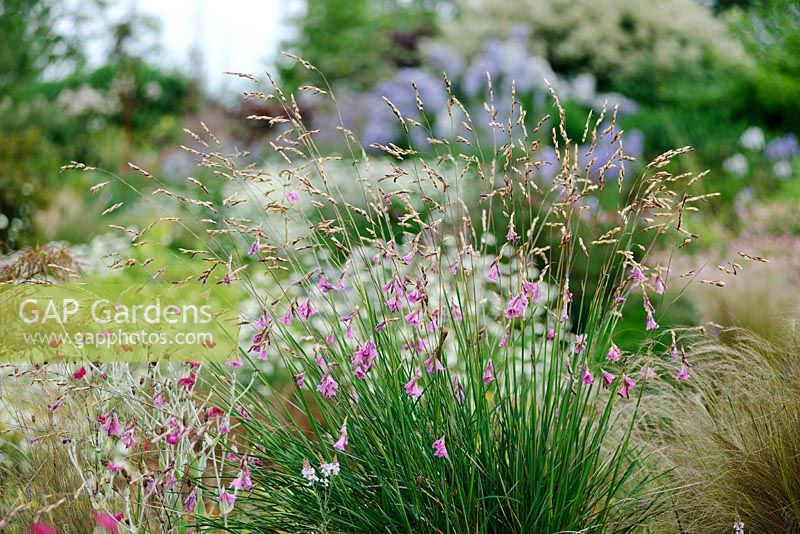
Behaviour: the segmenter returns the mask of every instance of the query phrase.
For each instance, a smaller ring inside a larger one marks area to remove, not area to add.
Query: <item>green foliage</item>
[[[32,244],[36,233],[35,215],[37,210],[45,204],[49,191],[46,185],[51,177],[57,175],[59,164],[58,153],[39,130],[31,129],[21,133],[0,134],[0,223],[0,251],[7,247],[14,248],[24,245]]]
[[[304,13],[297,21],[298,30],[297,37],[283,45],[284,49],[301,57],[319,69],[330,82],[341,81],[357,89],[368,88],[391,73],[394,67],[416,65],[419,61],[416,47],[419,39],[434,32],[436,11],[433,7],[437,4],[428,0],[414,0],[407,2],[392,0],[369,1],[365,0],[309,0]],[[303,67],[294,63],[282,62],[279,72],[281,79],[291,87],[297,86],[300,79],[304,79]]]

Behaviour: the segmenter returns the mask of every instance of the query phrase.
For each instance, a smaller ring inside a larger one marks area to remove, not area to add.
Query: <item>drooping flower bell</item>
[[[440,458],[449,459],[449,455],[445,445],[445,438],[443,437],[438,439],[433,442],[432,447],[434,450],[434,456]]]

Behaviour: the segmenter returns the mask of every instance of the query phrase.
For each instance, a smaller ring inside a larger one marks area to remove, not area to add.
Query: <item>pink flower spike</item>
[[[450,306],[450,312],[453,319],[458,321],[462,320],[463,316],[461,308],[457,301],[451,301]]]
[[[635,385],[634,380],[628,376],[623,374],[622,384],[620,388],[617,393],[622,397],[629,398],[630,391]]]
[[[445,445],[445,438],[443,437],[436,440],[432,443],[432,447],[434,450],[434,456],[440,458],[449,459],[449,455]]]
[[[248,255],[252,257],[256,256],[259,254],[260,250],[260,241],[258,236],[252,244],[248,251]]]
[[[576,354],[580,354],[585,353],[586,349],[586,341],[587,335],[585,334],[576,335],[574,351]]]
[[[348,443],[347,424],[346,418],[341,427],[340,431],[340,435],[336,442],[333,445],[334,449],[341,451],[344,451]]]
[[[646,331],[654,330],[659,328],[659,325],[655,320],[651,311],[648,311],[647,314],[646,327]]]
[[[523,292],[518,295],[511,297],[503,315],[508,319],[518,318],[524,316],[524,311],[528,304],[528,299]]]
[[[64,397],[60,397],[53,403],[49,406],[49,411],[52,412],[56,411],[63,403],[66,399]]]
[[[399,297],[393,295],[393,297],[385,301],[387,308],[392,312],[396,313],[400,311],[402,304],[402,302]]]
[[[604,370],[601,370],[603,387],[607,388],[612,384],[615,379],[614,375]]]
[[[419,316],[419,310],[414,310],[410,312],[405,316],[405,321],[413,327],[418,328],[421,324]]]
[[[253,489],[254,486],[250,477],[250,472],[249,468],[246,463],[245,463],[238,477],[230,483],[229,487],[235,490],[242,490],[247,491]]]
[[[297,204],[299,200],[299,193],[295,190],[291,190],[286,192],[285,196],[288,201],[293,205]]]
[[[654,284],[654,288],[656,293],[660,295],[664,294],[666,290],[666,286],[663,280],[660,275],[657,275]]]
[[[513,242],[518,240],[519,236],[514,229],[513,220],[509,225],[506,237],[507,241]]]
[[[444,367],[437,357],[432,353],[424,362],[426,369],[428,373],[433,373],[434,371],[439,372],[444,371]]]
[[[197,501],[197,493],[198,489],[196,486],[186,497],[183,502],[184,511],[188,513],[194,513]]]
[[[325,274],[322,272],[319,276],[318,287],[322,293],[326,293],[336,288],[329,282],[329,281]]]
[[[594,381],[594,377],[588,367],[584,367],[582,373],[582,381],[584,385],[591,385]]]
[[[675,377],[679,380],[688,380],[690,379],[689,366],[685,363],[684,362],[681,366],[680,370]]]
[[[499,265],[496,259],[491,265],[489,270],[486,276],[489,281],[496,282],[500,279],[500,272]]]
[[[310,302],[310,298],[306,298],[297,308],[297,316],[303,319],[308,319],[309,317],[317,312],[317,310]]]
[[[533,282],[525,281],[522,285],[523,291],[530,300],[535,302],[537,300],[541,297],[541,289],[538,284]]]
[[[418,382],[422,375],[421,371],[417,370],[409,381],[405,384],[404,388],[406,393],[411,397],[415,399],[419,398],[422,394],[422,390],[419,385]]]
[[[484,384],[487,385],[495,380],[494,373],[494,368],[493,361],[489,360],[482,378]]]
[[[331,376],[329,370],[324,376],[320,383],[316,388],[321,394],[325,399],[329,399],[336,395],[339,387],[339,385]]]
[[[220,491],[219,496],[220,503],[225,506],[223,513],[226,514],[231,512],[235,504],[236,498],[235,493],[228,493],[223,487]]]
[[[119,422],[117,416],[113,410],[102,416],[99,417],[101,424],[102,422],[102,427],[107,433],[109,437],[114,436],[121,436],[121,430]]]
[[[612,362],[618,362],[621,356],[621,352],[619,348],[612,342],[611,346],[607,354],[607,359]]]
[[[301,372],[302,373],[295,374],[293,375],[296,385],[297,388],[303,388],[305,383],[305,373]]]

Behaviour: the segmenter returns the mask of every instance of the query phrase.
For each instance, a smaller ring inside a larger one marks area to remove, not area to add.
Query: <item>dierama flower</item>
[[[410,312],[405,316],[405,321],[413,327],[418,328],[421,324],[419,314],[419,310],[414,310]]]
[[[575,341],[574,353],[579,354],[585,353],[586,349],[586,345],[587,335],[585,334],[581,334],[576,336]]]
[[[387,308],[391,311],[396,313],[400,311],[402,304],[402,302],[398,296],[393,296],[393,297],[385,301]]]
[[[304,319],[308,319],[312,315],[318,311],[310,302],[310,298],[306,298],[305,300],[298,305],[297,312],[298,317]]]
[[[546,339],[549,340],[553,340],[555,337],[555,332],[554,328],[551,327],[550,329],[549,327],[546,333]]]
[[[326,293],[336,288],[332,285],[324,273],[319,274],[318,287],[322,293]]]
[[[619,348],[612,342],[611,346],[607,354],[607,359],[612,362],[618,362],[621,356],[621,352]]]
[[[255,240],[252,244],[248,251],[248,255],[252,257],[256,256],[259,254],[260,250],[260,240],[258,236],[257,236]]]
[[[98,418],[102,425],[102,429],[106,431],[109,437],[116,436],[120,436],[121,432],[121,428],[117,416],[113,410],[102,416]]]
[[[537,283],[530,282],[525,280],[522,285],[523,292],[530,300],[534,302],[541,297],[541,289]]]
[[[288,201],[293,205],[297,204],[297,203],[299,199],[299,193],[295,190],[290,190],[285,193],[285,196]]]
[[[371,335],[370,338],[360,347],[354,351],[351,363],[354,368],[353,374],[359,378],[364,378],[371,368],[375,360],[378,356],[377,348],[374,339]]]
[[[346,418],[342,425],[340,431],[340,435],[336,442],[333,445],[334,449],[341,451],[344,451],[348,443],[347,424],[347,420]]]
[[[635,385],[634,380],[628,376],[623,374],[622,380],[622,384],[620,388],[617,393],[622,397],[629,398],[630,391]]]
[[[305,373],[301,372],[293,375],[295,382],[297,388],[303,388],[305,383]]]
[[[490,268],[486,276],[489,281],[496,282],[500,279],[500,272],[499,265],[496,259],[490,266]]]
[[[583,384],[587,385],[591,385],[594,381],[594,377],[588,367],[583,366],[582,376],[582,380]]]
[[[254,486],[250,478],[250,472],[249,468],[245,462],[239,475],[239,476],[230,483],[229,487],[235,490],[251,490]]]
[[[325,399],[329,399],[336,395],[339,387],[339,385],[331,376],[329,370],[324,376],[320,383],[316,388],[321,394]]]
[[[462,320],[463,316],[461,308],[458,302],[452,301],[450,303],[450,310],[452,318],[459,321]]]
[[[495,380],[494,373],[493,375],[494,369],[493,361],[489,360],[482,378],[484,384],[487,385],[491,382]]]
[[[602,383],[604,388],[608,388],[613,382],[615,378],[616,377],[612,374],[604,370],[601,370],[602,376]]]
[[[636,282],[641,283],[645,282],[646,278],[644,274],[640,268],[636,266],[631,268],[631,279]]]
[[[651,311],[647,311],[646,327],[646,331],[654,330],[659,328],[659,325],[655,320]]]
[[[418,382],[422,375],[422,374],[418,369],[409,381],[404,386],[406,393],[411,397],[415,399],[419,398],[422,394],[422,390],[419,385]]]
[[[519,235],[516,232],[514,226],[513,221],[510,221],[507,232],[506,239],[511,242],[517,241],[519,239]]]
[[[507,319],[511,319],[521,317],[524,315],[524,311],[528,304],[528,300],[524,293],[511,297],[505,310],[504,314]]]
[[[233,509],[235,504],[236,498],[236,493],[228,493],[225,488],[222,488],[219,493],[219,500],[221,504],[221,508],[224,514],[230,513]]]
[[[690,378],[689,367],[686,362],[682,363],[682,364],[680,369],[676,376],[677,380],[689,380]]]
[[[432,447],[434,450],[434,456],[440,458],[449,459],[449,455],[445,445],[445,438],[443,437],[436,440],[432,443]]]
[[[426,369],[428,373],[433,373],[434,371],[439,372],[444,371],[444,367],[440,361],[435,354],[431,354],[424,362]]]
[[[186,497],[183,501],[183,508],[185,512],[190,513],[194,513],[198,497],[197,496],[198,489],[196,486]]]
[[[659,273],[656,277],[654,283],[654,289],[657,294],[662,295],[666,290],[666,285],[663,280]]]

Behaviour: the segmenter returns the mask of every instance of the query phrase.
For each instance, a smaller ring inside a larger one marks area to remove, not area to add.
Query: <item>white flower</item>
[[[335,460],[331,463],[324,463],[320,464],[320,468],[322,475],[326,478],[335,476],[339,474],[340,470],[339,462]]]
[[[734,534],[744,534],[744,523],[740,521],[737,520],[733,525],[734,530]]]
[[[749,169],[749,165],[747,159],[744,155],[737,153],[723,161],[723,169],[727,172],[742,177],[746,175]]]
[[[741,146],[746,149],[753,150],[759,150],[763,148],[765,144],[765,137],[763,132],[758,126],[752,126],[743,132],[739,140]]]
[[[311,487],[314,483],[319,481],[319,477],[318,477],[314,468],[306,461],[301,471],[301,475],[307,480],[307,486]]]
[[[789,178],[792,174],[792,167],[790,161],[782,160],[775,163],[773,167],[773,172],[777,178]]]

